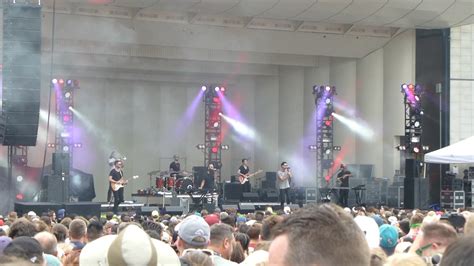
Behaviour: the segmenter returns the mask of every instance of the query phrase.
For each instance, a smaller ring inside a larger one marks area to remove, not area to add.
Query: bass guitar
[[[261,169],[259,169],[259,170],[251,174],[243,175],[239,175],[239,182],[242,184],[244,184],[249,181],[249,178],[254,176],[264,171]]]
[[[125,179],[123,177],[116,183],[111,183],[111,186],[113,191],[117,191],[121,188],[125,187],[128,184],[129,180]],[[140,177],[137,175],[132,177],[132,181]]]

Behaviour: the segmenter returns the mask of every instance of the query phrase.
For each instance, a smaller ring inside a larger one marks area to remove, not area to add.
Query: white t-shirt
[[[282,181],[280,178],[282,178],[286,177],[287,174],[284,172],[280,170],[277,173],[277,174],[279,178],[278,179],[277,178],[278,182],[279,189],[285,189],[290,187],[289,180],[288,178]]]

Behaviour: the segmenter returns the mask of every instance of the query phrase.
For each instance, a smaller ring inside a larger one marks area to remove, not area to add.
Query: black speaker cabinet
[[[419,166],[417,160],[413,159],[406,159],[405,162],[405,177],[410,178],[420,177],[419,176]]]
[[[243,214],[251,213],[255,212],[255,206],[253,205],[248,205],[240,203],[239,206],[239,212]]]
[[[49,202],[63,202],[68,201],[68,188],[66,182],[66,177],[61,176],[57,175],[49,175],[45,177],[47,181],[46,182],[46,186],[45,190],[47,194],[46,195],[45,199]]]
[[[30,211],[34,211],[38,216],[42,216],[42,214],[46,213],[51,210],[54,210],[56,213],[58,210],[64,208],[62,204],[47,202],[15,202],[14,205],[14,209],[17,213],[19,217],[23,216],[23,215],[28,213]]]
[[[242,196],[242,201],[245,202],[256,202],[260,201],[260,198],[258,193],[254,192],[244,192]]]
[[[429,205],[429,188],[428,179],[420,178],[404,178],[404,203],[403,208],[408,209],[427,208]]]
[[[182,215],[184,211],[183,207],[179,206],[165,206],[164,211],[165,214],[174,215]]]
[[[242,194],[242,185],[239,183],[224,183],[224,200],[239,201],[241,200]]]
[[[100,203],[90,202],[77,202],[71,203],[73,202],[69,203],[64,203],[64,207],[66,211],[66,215],[70,214],[74,214],[79,215],[86,217],[91,217],[93,216],[100,217],[101,205]]]
[[[70,158],[69,153],[53,153],[52,162],[53,173],[54,175],[63,176],[68,176],[70,172]]]

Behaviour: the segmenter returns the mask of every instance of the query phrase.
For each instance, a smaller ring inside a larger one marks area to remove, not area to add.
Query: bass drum
[[[194,185],[192,179],[186,178],[182,178],[176,181],[176,191],[180,194],[184,194],[190,192],[192,192],[194,187],[192,186]]]

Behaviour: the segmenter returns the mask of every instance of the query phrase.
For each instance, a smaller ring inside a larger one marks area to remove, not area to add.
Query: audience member
[[[441,263],[442,266],[446,265],[447,266],[469,266],[473,265],[474,259],[474,235],[471,234],[463,237],[449,245],[445,251],[442,258]]]
[[[87,227],[87,242],[92,242],[92,241],[97,239],[104,235],[103,229],[103,225],[98,221],[94,220],[92,221],[91,221]]]
[[[38,264],[42,265],[44,261],[43,256],[43,252],[40,243],[35,239],[29,236],[19,236],[12,240],[12,241],[4,250],[4,256],[16,257],[17,258],[24,259],[34,264]]]
[[[195,215],[191,215],[184,219],[177,227],[178,234],[177,232],[178,237],[176,241],[176,246],[178,249],[181,255],[185,249],[204,249],[208,246],[210,238],[210,228],[203,218]]]
[[[0,236],[0,256],[4,255],[3,254],[3,250],[7,247],[6,246],[11,243],[12,239],[10,237],[6,236]]]
[[[210,243],[207,247],[211,250],[214,251],[212,257],[215,265],[236,265],[236,263],[231,262],[230,259],[235,241],[233,233],[233,228],[226,224],[214,224],[210,229]]]
[[[386,263],[385,266],[427,266],[427,264],[423,259],[418,256],[414,254],[406,253],[400,253],[392,255],[388,258]]]
[[[415,253],[423,257],[431,257],[439,254],[443,254],[445,250],[449,245],[457,240],[457,234],[455,230],[451,225],[444,223],[439,222],[437,223],[429,223],[422,226],[419,235],[415,240],[409,251],[411,253]]]
[[[36,227],[34,223],[25,218],[20,218],[15,220],[11,226],[9,230],[9,237],[13,239],[23,236],[32,237],[37,233]]]
[[[380,247],[384,250],[388,257],[389,256],[393,254],[397,244],[398,244],[398,231],[396,227],[387,224],[383,224],[379,229],[380,237]]]
[[[87,240],[87,227],[85,222],[81,219],[76,218],[70,223],[69,230],[69,237],[70,243],[73,247],[73,250],[79,250],[83,248]]]
[[[283,216],[272,215],[267,217],[262,221],[262,225],[260,235],[261,240],[268,241],[272,240],[274,236],[274,227],[279,224],[283,221]]]
[[[181,264],[183,266],[213,266],[215,265],[209,255],[200,250],[190,250],[180,258]]]
[[[370,259],[370,255],[369,248],[362,232],[353,220],[353,218],[344,212],[343,208],[330,204],[324,204],[320,205],[311,205],[301,209],[286,217],[276,229],[276,236],[270,246],[269,253],[269,265],[318,265],[322,266],[327,265],[369,265]]]

